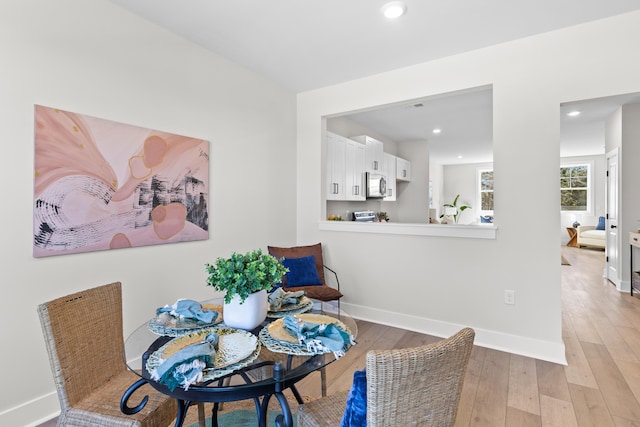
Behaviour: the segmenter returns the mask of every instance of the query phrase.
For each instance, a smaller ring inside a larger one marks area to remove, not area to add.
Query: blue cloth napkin
[[[336,325],[332,323],[326,324],[316,324],[304,321],[293,316],[285,316],[283,319],[285,330],[298,339],[299,344],[305,345],[309,351],[328,352],[333,352],[336,358],[342,357],[345,353],[349,345],[355,344],[353,336]]]
[[[283,306],[289,304],[296,304],[300,302],[300,298],[306,295],[306,291],[300,291],[288,292],[278,286],[273,292],[269,294],[268,299],[271,312],[279,310]]]
[[[152,379],[165,385],[172,391],[178,386],[182,386],[186,392],[189,386],[197,382],[202,381],[204,368],[208,365],[213,365],[213,361],[218,347],[219,337],[217,333],[212,332],[205,336],[204,341],[188,345],[167,359],[155,369],[150,372]]]
[[[172,305],[166,305],[156,310],[156,314],[168,313],[172,316],[182,319],[192,319],[204,324],[213,323],[219,314],[215,311],[209,310],[204,310],[201,304],[196,301],[187,299],[179,299]]]

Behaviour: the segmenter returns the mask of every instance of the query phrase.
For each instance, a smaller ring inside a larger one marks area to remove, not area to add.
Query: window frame
[[[579,214],[586,215],[594,213],[593,204],[594,196],[593,198],[594,182],[593,176],[594,170],[594,161],[570,161],[566,162],[561,162],[560,168],[587,166],[587,188],[586,186],[587,193],[586,210],[563,210],[561,199],[560,200],[560,209],[562,214]],[[561,177],[559,168],[558,172],[559,196],[563,188],[560,183]]]
[[[494,210],[483,210],[482,207],[482,173],[487,172],[494,172],[494,169],[491,167],[478,167],[476,170],[476,189],[477,187],[476,196],[477,200],[476,205],[478,208],[478,212],[480,216],[494,216]],[[495,194],[495,188],[490,191]],[[495,182],[495,175],[494,177],[494,184]],[[495,198],[494,201],[495,204]]]

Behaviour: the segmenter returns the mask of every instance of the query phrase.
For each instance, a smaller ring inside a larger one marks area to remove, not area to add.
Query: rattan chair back
[[[132,416],[123,415],[118,407],[124,390],[140,378],[128,371],[123,358],[124,343],[123,336],[121,282],[110,284],[79,292],[39,305],[38,310],[61,408],[58,425],[89,426],[167,426],[175,416],[175,403],[154,390],[149,389],[150,400],[144,410]]]
[[[429,345],[415,348],[388,350],[373,350],[368,353],[366,362],[367,374],[367,423],[368,427],[387,426],[435,426],[442,427],[454,425],[466,370],[472,349],[475,335],[473,329],[465,328],[449,338]]]
[[[367,390],[367,427],[423,426],[430,427],[449,427],[454,425],[466,370],[472,349],[475,335],[473,329],[465,328],[449,338],[422,347],[390,350],[372,350],[367,353],[366,364]],[[341,425],[348,393],[344,392],[331,395],[299,406],[298,413],[298,427],[337,427]]]

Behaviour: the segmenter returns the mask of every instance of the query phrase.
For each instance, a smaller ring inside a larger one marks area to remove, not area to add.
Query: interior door
[[[618,227],[619,218],[618,217],[618,182],[619,171],[618,164],[618,148],[607,153],[606,158],[607,169],[606,188],[606,261],[606,277],[620,289],[621,283],[621,274],[619,252],[620,245]]]

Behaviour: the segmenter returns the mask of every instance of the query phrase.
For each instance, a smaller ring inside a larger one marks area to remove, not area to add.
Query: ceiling
[[[379,9],[389,0],[226,0],[109,0],[133,13],[237,63],[295,92],[315,89],[480,48],[640,9],[638,0],[548,0],[526,1],[502,0],[460,1],[406,0],[407,14],[394,21],[384,18]],[[441,164],[481,161],[491,152],[491,98],[489,90],[423,100],[411,100],[408,104],[423,102],[423,107],[406,108],[406,104],[355,115],[354,120],[376,126],[373,130],[393,140],[429,139],[432,158],[442,157]],[[595,135],[602,124],[603,107],[585,102],[582,108],[593,108],[593,115],[580,115],[579,119],[589,118],[588,126],[582,128],[563,121],[563,140],[572,141],[564,151],[574,153],[578,146],[587,155],[586,141],[594,141],[602,147],[602,139]],[[438,136],[431,134],[431,126],[442,126],[443,132]]]

